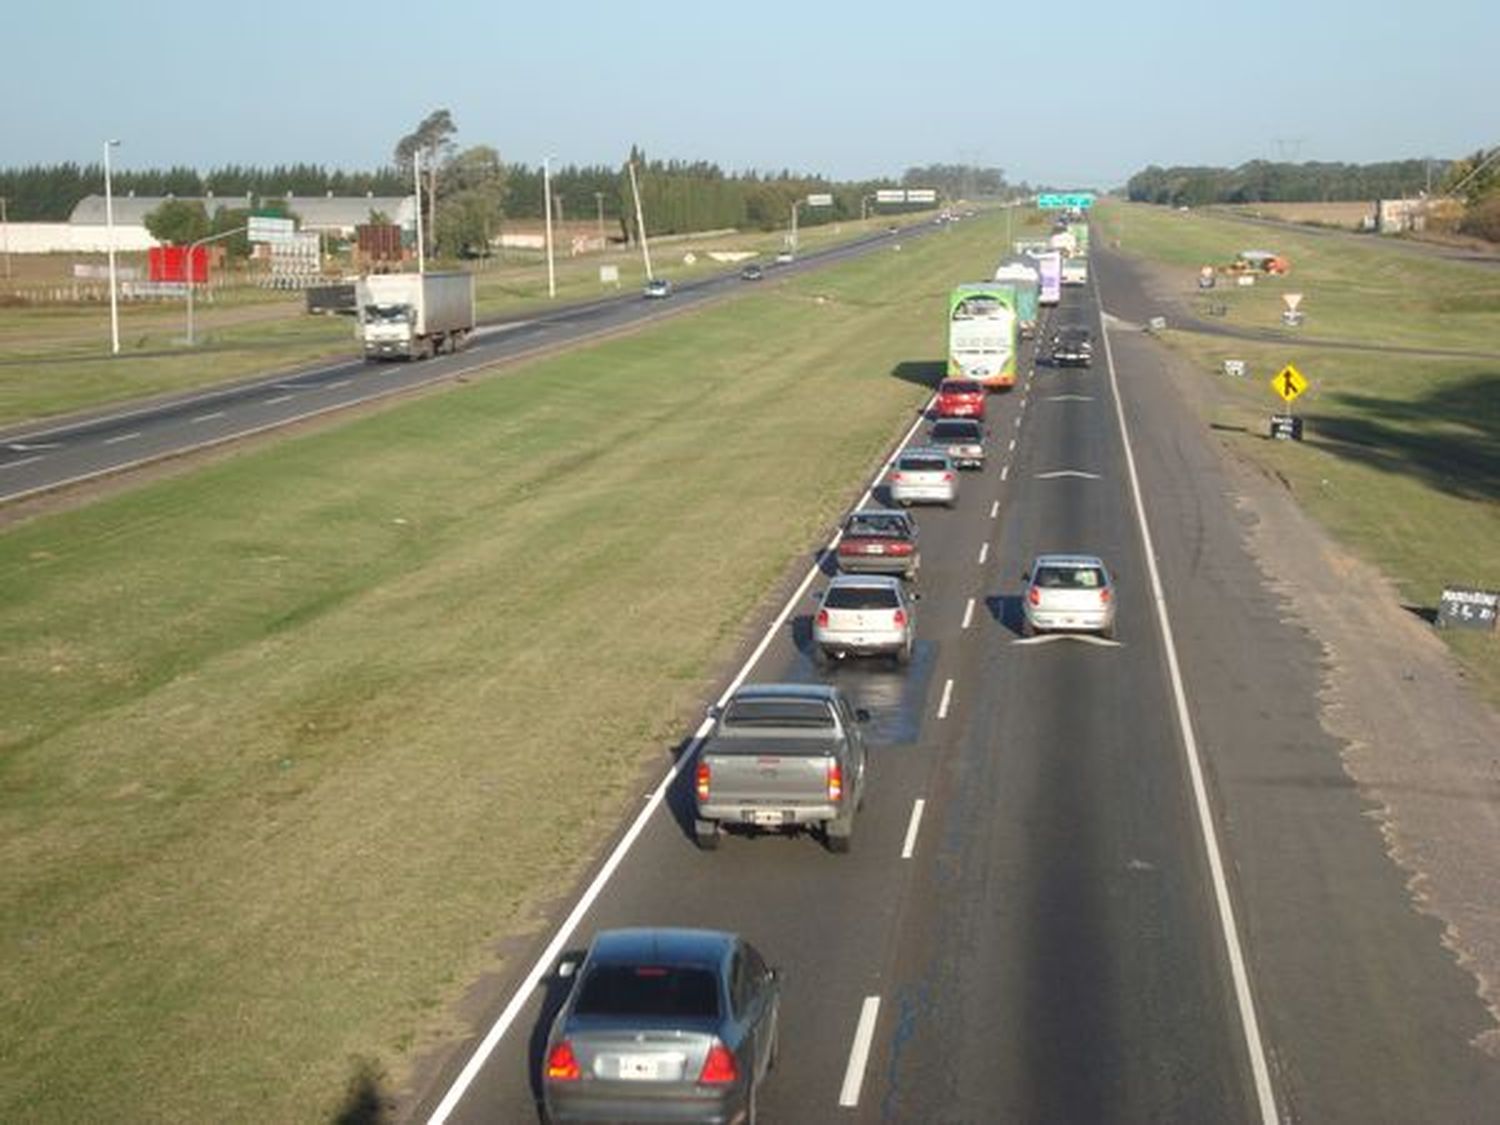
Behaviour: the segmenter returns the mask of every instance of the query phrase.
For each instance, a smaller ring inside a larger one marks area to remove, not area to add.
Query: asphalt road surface
[[[1443,949],[1437,924],[1413,912],[1404,884],[1318,719],[1319,646],[1284,622],[1279,597],[1264,588],[1208,435],[1177,400],[1146,336],[1111,332],[1114,377],[1101,347],[1091,371],[1042,369],[990,403],[990,467],[965,476],[957,510],[919,509],[924,551],[916,655],[906,671],[872,660],[820,672],[808,656],[808,618],[827,566],[820,563],[747,671],[751,681],[832,679],[871,712],[872,787],[848,856],[829,855],[811,838],[728,838],[716,853],[697,852],[690,839],[690,769],[664,781],[665,800],[644,810],[562,930],[537,942],[536,987],[514,991],[500,1020],[455,1055],[415,1108],[414,1118],[486,1123],[535,1121],[539,1054],[565,986],[547,971],[557,951],[581,951],[596,929],[628,925],[698,925],[742,931],[785,971],[781,1058],[759,1099],[764,1120],[789,1122],[1482,1121],[1500,1101],[1500,1069],[1468,1042],[1487,1022],[1470,980]],[[1034,552],[1061,549],[1098,552],[1115,568],[1119,592],[1118,643],[1019,636],[1019,577]],[[1096,254],[1095,282],[1112,314],[1146,319],[1119,259]],[[1158,603],[1129,484],[1121,419],[1127,426],[1162,594]],[[1052,322],[1101,326],[1096,289],[1070,290]],[[1203,800],[1195,796],[1191,747],[1201,765]],[[1205,813],[1220,850],[1206,846]]]
[[[366,363],[362,358],[188,394],[140,405],[110,408],[88,415],[0,432],[0,503],[43,493],[205,447],[236,440],[303,420],[465,375],[492,364],[613,332],[745,288],[735,272],[681,284],[667,300],[643,300],[638,292],[549,311],[532,319],[480,326],[468,348],[458,354],[417,362]],[[814,269],[925,235],[938,228],[929,224],[904,227],[896,237],[884,232],[804,255],[792,264],[767,266],[767,283],[781,274]]]

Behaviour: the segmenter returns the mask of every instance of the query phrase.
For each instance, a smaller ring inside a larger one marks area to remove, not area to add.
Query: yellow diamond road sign
[[[1288,364],[1271,379],[1271,387],[1285,402],[1290,403],[1303,393],[1307,388],[1308,384],[1306,379],[1295,366]]]

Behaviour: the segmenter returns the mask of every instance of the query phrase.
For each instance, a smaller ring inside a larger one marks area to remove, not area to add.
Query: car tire
[[[1035,637],[1037,633],[1036,629],[1032,622],[1024,616],[1021,625],[1021,632],[1022,636],[1028,638]]]
[[[1115,636],[1115,629],[1113,624],[1099,630],[1100,637],[1107,640],[1113,640]]]
[[[910,664],[912,656],[912,644],[909,642],[897,650],[894,654],[895,663],[900,667],[905,667]]]
[[[713,821],[695,820],[694,825],[694,840],[699,850],[710,851],[718,849],[721,836],[721,830],[719,824]]]
[[[846,854],[850,852],[852,843],[853,820],[851,816],[845,827],[835,829],[836,822],[829,822],[824,829],[825,846],[830,853],[837,854]]]

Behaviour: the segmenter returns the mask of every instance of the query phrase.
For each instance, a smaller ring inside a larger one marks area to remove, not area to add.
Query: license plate
[[[623,1080],[650,1081],[662,1079],[666,1070],[665,1060],[657,1056],[645,1055],[623,1055],[618,1057],[618,1077]]]
[[[748,819],[750,823],[761,826],[779,826],[785,822],[786,814],[779,810],[750,810]]]
[[[883,544],[868,544],[863,548],[867,554],[876,555],[884,554],[885,550]]]

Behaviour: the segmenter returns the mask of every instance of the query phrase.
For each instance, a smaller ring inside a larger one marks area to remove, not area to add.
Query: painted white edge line
[[[428,1125],[443,1125],[520,1014],[577,929],[660,805],[683,764],[692,761],[712,725],[712,719],[704,718],[689,743],[668,770],[634,820],[549,941],[428,1119]],[[843,532],[841,527],[818,555],[761,640],[716,701],[722,707],[750,673],[816,578],[822,574],[818,561],[826,552],[835,550]],[[896,447],[897,451],[905,447],[925,420],[926,411],[935,399],[933,395]],[[876,482],[884,475],[886,462],[882,462],[873,481],[865,489],[854,508],[863,507],[870,499]]]
[[[863,1001],[850,1052],[849,1058],[839,1096],[839,1106],[844,1107],[854,1107],[858,1105],[860,1092],[872,1042],[880,1004],[880,996],[868,996]]]
[[[39,461],[43,459],[42,455],[35,455],[14,461],[8,462],[0,466],[0,470],[6,470],[18,468]]]
[[[971,625],[975,603],[975,599],[971,597],[967,601],[961,625],[961,629],[967,630]]]
[[[1244,1039],[1252,1070],[1262,1125],[1278,1125],[1278,1111],[1230,892],[1197,744],[1188,709],[1187,699],[1149,526],[1120,393],[1107,324],[1101,316],[1101,331],[1119,430],[1122,440],[1132,500],[1138,523],[1158,623],[1162,635],[1182,745],[1192,785],[1195,808],[1208,863]]]
[[[949,677],[945,682],[937,713],[937,719],[946,719],[951,701],[953,686],[954,681]]]
[[[910,859],[914,854],[915,846],[925,806],[925,799],[917,798],[914,803],[903,845],[901,858]]]
[[[136,431],[116,436],[103,440],[103,445],[113,445],[137,439],[141,436],[141,431]]]

